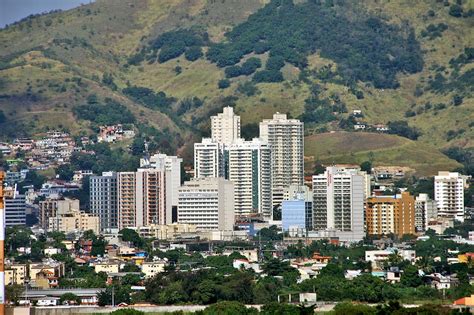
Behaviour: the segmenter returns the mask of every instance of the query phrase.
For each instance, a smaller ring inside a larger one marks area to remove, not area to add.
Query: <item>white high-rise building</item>
[[[438,215],[441,217],[451,218],[463,222],[464,220],[464,187],[466,184],[467,177],[455,172],[450,172],[440,171],[434,180],[435,199],[437,203]]]
[[[229,144],[240,138],[240,116],[235,115],[232,107],[224,107],[223,112],[211,117],[211,136],[212,140],[218,143]]]
[[[165,154],[153,154],[148,160],[142,158],[140,161],[140,167],[146,167],[155,169],[164,170],[171,173],[167,180],[167,186],[166,184],[168,199],[172,207],[177,207],[178,199],[177,193],[179,188],[181,184],[181,168],[182,158],[175,156],[169,156]]]
[[[234,184],[230,181],[220,178],[201,178],[185,182],[179,190],[178,213],[178,222],[196,225],[198,231],[232,231],[235,219],[234,204]]]
[[[247,215],[253,213],[259,213],[268,218],[272,218],[272,197],[271,174],[271,150],[267,143],[260,139],[256,138],[251,141],[246,141],[242,139],[237,139],[231,144],[226,146],[224,151],[225,167],[225,177],[234,183],[235,211],[237,215]]]
[[[428,194],[421,193],[416,197],[415,202],[415,227],[417,232],[425,232],[428,228],[428,222],[432,219],[436,219],[438,214],[437,206],[435,201],[429,198]]]
[[[313,229],[317,231],[331,230],[336,231],[336,235],[340,236],[345,239],[349,239],[355,241],[360,240],[365,236],[364,227],[364,204],[366,187],[365,180],[365,176],[355,169],[342,169],[335,167],[328,167],[324,174],[313,175]]]
[[[260,138],[268,143],[272,149],[272,183],[273,205],[279,205],[283,199],[283,195],[286,189],[291,185],[303,185],[304,179],[304,124],[300,121],[296,119],[288,119],[286,114],[275,113],[272,119],[265,119],[260,124]]]
[[[224,145],[220,143],[216,142],[209,138],[203,138],[201,143],[194,143],[194,166],[195,178],[218,177],[224,177],[224,161],[223,157]]]

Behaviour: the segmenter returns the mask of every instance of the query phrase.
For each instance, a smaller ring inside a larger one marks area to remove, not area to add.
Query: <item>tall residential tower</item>
[[[286,114],[277,113],[273,115],[273,119],[265,119],[260,124],[260,138],[268,143],[272,150],[272,183],[273,205],[280,205],[285,191],[291,185],[303,186],[304,176],[304,126],[301,121],[294,119],[288,119]]]

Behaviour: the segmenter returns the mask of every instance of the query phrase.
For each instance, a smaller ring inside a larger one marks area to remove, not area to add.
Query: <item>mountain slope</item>
[[[398,88],[376,88],[370,79],[347,80],[347,67],[319,49],[309,52],[306,66],[285,62],[281,71],[284,81],[269,83],[255,82],[254,74],[231,77],[229,88],[219,88],[219,81],[226,78],[226,71],[204,56],[217,42],[229,43],[233,26],[256,22],[255,13],[270,1],[256,0],[207,1],[203,0],[123,1],[100,0],[72,10],[30,18],[0,31],[0,108],[6,115],[6,122],[0,124],[3,139],[24,133],[25,135],[58,127],[70,130],[74,134],[92,134],[96,124],[73,115],[73,107],[87,103],[90,95],[96,95],[99,103],[107,104],[106,97],[126,106],[133,113],[145,136],[154,133],[175,148],[180,148],[189,161],[189,145],[202,134],[208,134],[208,117],[225,105],[235,105],[244,125],[248,125],[247,136],[255,135],[254,124],[276,111],[289,112],[294,118],[304,114],[311,119],[306,123],[308,134],[341,129],[339,121],[347,119],[352,109],[361,109],[364,116],[360,121],[373,124],[405,119],[422,133],[417,141],[441,148],[453,146],[473,147],[474,143],[474,103],[471,72],[474,68],[472,59],[462,57],[466,48],[474,47],[472,31],[474,20],[473,16],[455,17],[449,14],[450,8],[435,0],[382,2],[369,0],[341,5],[339,1],[321,1],[322,10],[356,23],[371,19],[395,29],[413,30],[422,52],[423,67],[414,73],[398,72],[395,79],[399,84]],[[164,34],[179,29],[208,34],[208,38],[202,48],[203,56],[191,61],[185,55],[162,62],[144,61],[131,65],[128,60]],[[121,92],[127,86],[147,87],[155,93],[163,92],[173,100],[164,107],[156,107]],[[260,72],[274,52],[245,54],[238,64],[240,68],[248,59],[256,57],[261,60]],[[463,1],[462,8],[466,16],[474,6],[474,0]],[[332,117],[332,109],[343,104],[345,108]],[[447,160],[439,168],[451,168],[455,165]],[[279,20],[273,15],[288,11],[276,8],[271,18]],[[296,6],[305,5],[305,1],[295,1]],[[303,32],[312,32],[308,25]],[[455,96],[463,102],[454,102]],[[453,64],[452,59],[461,60]]]

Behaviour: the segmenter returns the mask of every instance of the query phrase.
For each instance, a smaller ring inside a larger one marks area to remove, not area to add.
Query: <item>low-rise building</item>
[[[145,278],[151,278],[155,276],[155,275],[164,271],[167,264],[167,262],[163,260],[157,260],[159,261],[146,262],[142,263],[141,266],[141,272],[145,274]]]
[[[388,260],[390,255],[399,255],[403,260],[407,260],[411,262],[414,262],[416,258],[416,254],[415,250],[411,250],[399,249],[390,248],[385,250],[371,250],[365,252],[365,261],[371,262],[372,268],[377,270],[382,269],[384,262]]]
[[[118,261],[106,261],[102,262],[98,262],[94,264],[94,269],[96,273],[103,272],[107,273],[108,274],[113,273],[117,273],[120,271],[120,267],[121,263]]]

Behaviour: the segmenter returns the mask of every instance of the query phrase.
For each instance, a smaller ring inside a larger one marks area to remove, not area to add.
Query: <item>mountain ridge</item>
[[[338,71],[339,64],[321,56],[318,52],[308,55],[308,68],[302,69],[287,63],[282,67],[283,82],[266,83],[252,82],[253,75],[226,79],[225,71],[206,59],[207,47],[202,48],[203,56],[191,61],[182,56],[162,63],[128,65],[127,60],[154,39],[169,31],[194,28],[207,33],[211,42],[224,41],[234,25],[244,24],[248,17],[269,3],[260,0],[232,1],[169,0],[157,2],[141,0],[125,2],[101,0],[76,9],[44,15],[25,20],[0,31],[0,73],[0,109],[5,113],[6,121],[1,125],[5,132],[2,137],[9,137],[20,130],[26,135],[52,128],[68,128],[74,135],[93,134],[91,121],[81,120],[73,114],[75,107],[87,103],[87,98],[94,93],[101,103],[109,98],[121,103],[133,112],[139,124],[157,130],[148,133],[176,139],[169,143],[169,152],[179,148],[181,154],[189,155],[189,145],[208,133],[209,124],[207,117],[227,105],[235,106],[237,113],[241,115],[244,126],[255,123],[277,111],[288,112],[295,118],[311,110],[319,122],[307,124],[307,134],[340,129],[338,121],[346,119],[353,109],[361,109],[364,115],[360,121],[371,124],[400,120],[407,120],[410,126],[421,130],[419,141],[440,148],[459,146],[469,148],[473,146],[474,130],[469,122],[474,120],[474,103],[468,80],[464,90],[437,91],[432,82],[442,74],[446,82],[470,79],[469,72],[474,67],[471,59],[455,67],[449,62],[463,55],[466,48],[474,47],[474,41],[467,30],[474,25],[473,17],[454,17],[449,14],[449,8],[435,0],[420,1],[410,7],[409,0],[395,3],[379,3],[365,1],[361,4],[367,13],[394,25],[406,24],[414,29],[416,38],[422,47],[424,67],[419,73],[396,75],[401,87],[394,89],[378,89],[359,81],[348,86],[335,79],[327,79],[327,75]],[[145,107],[142,102],[121,92],[128,86],[146,87],[156,93],[163,92],[175,101],[165,109]],[[336,120],[325,121],[333,118],[327,106],[340,107],[343,103],[346,112],[337,113]],[[331,10],[350,16],[346,8],[335,1]],[[473,1],[464,1],[462,7],[465,13],[474,7]],[[270,55],[265,53],[259,56],[263,69]],[[218,88],[223,80],[231,81],[230,88]],[[319,86],[318,97],[314,100],[313,86]],[[462,97],[461,104],[454,105],[455,96]],[[428,26],[442,23],[447,27],[433,28]],[[308,81],[301,75],[306,71],[310,72]],[[247,54],[239,64],[256,54]],[[313,102],[307,105],[312,94]],[[305,1],[295,1],[297,6]]]

